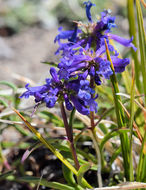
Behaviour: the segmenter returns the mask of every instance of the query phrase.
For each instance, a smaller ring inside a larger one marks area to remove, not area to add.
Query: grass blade
[[[89,170],[91,166],[89,165],[91,164],[85,164],[81,166],[78,172],[77,177],[78,184],[82,186],[82,184],[81,180],[85,172]]]
[[[70,185],[63,184],[56,182],[49,182],[45,179],[42,178],[41,180],[39,177],[35,177],[31,176],[32,177],[28,176],[25,176],[27,177],[22,177],[17,179],[16,177],[16,181],[21,182],[33,183],[37,185],[38,184],[40,183],[40,185],[44,185],[43,186],[59,190],[74,190],[74,187],[68,186]]]
[[[115,109],[117,118],[118,128],[121,128],[125,126],[125,118],[124,111],[120,103],[121,101],[121,97],[116,93],[119,93],[119,89],[117,79],[115,73],[114,68],[110,55],[106,40],[105,39],[106,51],[107,55],[107,59],[111,62],[111,68],[113,72],[113,74],[110,78],[112,83],[113,89],[113,94],[115,106]],[[129,141],[128,136],[125,132],[124,134],[120,134],[121,145],[124,164],[124,170],[126,179],[129,180],[130,175],[129,170]]]
[[[140,4],[140,1],[138,0],[136,0],[136,3],[137,17],[138,26],[139,40],[140,56],[141,60],[141,68],[143,80],[143,86],[145,97],[146,95],[146,37],[144,29],[143,18],[142,12]],[[146,104],[146,96],[145,98],[145,106]]]
[[[13,109],[19,117],[23,120],[25,124],[35,135],[47,148],[51,150],[56,157],[61,160],[62,164],[63,163],[76,175],[78,174],[77,170],[63,157],[61,153],[56,150],[52,145],[48,143],[38,131],[32,126],[31,125],[17,110],[13,108]],[[85,184],[83,185],[89,188],[92,188],[84,178],[82,178],[82,184]]]
[[[134,112],[134,88],[135,78],[134,69],[134,65],[132,68],[132,80],[131,91],[130,106],[130,119],[129,123],[130,133],[130,181],[133,181],[134,180],[133,169],[133,159],[132,146],[132,142],[133,128]]]
[[[129,25],[129,33],[132,38],[133,35],[133,43],[135,46],[136,48],[137,46],[137,36],[135,19],[134,8],[134,0],[127,0],[128,17]],[[134,58],[135,67],[135,71],[136,85],[140,93],[141,91],[142,93],[142,88],[140,80],[140,76],[141,72],[140,64],[138,58],[138,49],[136,52],[132,49],[131,49],[133,60]]]

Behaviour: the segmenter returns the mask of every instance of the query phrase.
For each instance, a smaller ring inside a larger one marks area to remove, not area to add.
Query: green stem
[[[136,47],[137,47],[137,43],[136,26],[135,18],[134,9],[134,0],[127,0],[127,8],[128,14],[129,28],[129,32],[130,36],[133,36],[133,42],[132,42],[135,46]],[[140,73],[141,69],[140,64],[138,58],[138,49],[136,52],[132,49],[131,49],[133,60],[134,58],[135,67],[135,71],[136,85],[140,93],[142,92],[142,88],[140,80],[139,76],[140,78],[141,71]]]
[[[137,169],[137,174],[136,181],[141,181],[142,175],[142,173],[146,171],[146,165],[144,165],[143,165],[146,159],[146,125],[145,128],[145,132],[142,144],[140,155],[140,157]],[[146,173],[145,176],[146,178]],[[145,168],[143,167],[145,166]]]
[[[91,126],[90,131],[91,135],[94,145],[96,153],[96,154],[98,161],[98,166],[97,175],[97,179],[99,187],[102,187],[103,186],[102,182],[101,171],[102,167],[101,154],[98,144],[97,136],[96,135],[95,126],[96,126],[94,122],[94,112],[91,111],[90,114],[90,118]],[[94,88],[94,79],[92,76],[90,79],[90,87],[93,88]],[[93,99],[93,94],[92,97]]]
[[[73,137],[73,135],[72,122],[70,119],[70,126],[68,123],[66,114],[65,109],[63,104],[62,102],[60,106],[61,110],[62,116],[64,123],[65,128],[69,143],[70,143],[70,147],[73,159],[77,170],[80,168],[80,167],[77,157],[76,151],[74,146]],[[73,117],[72,118],[73,120]]]
[[[96,134],[96,130],[95,129],[91,130],[93,129],[89,130],[94,144],[94,149],[95,147],[96,154],[98,161],[98,166],[97,175],[97,179],[99,187],[102,187],[103,186],[101,173],[102,165],[101,155],[100,150],[98,144],[98,142]]]
[[[140,1],[138,0],[136,0],[136,4],[137,16],[138,27],[139,41],[140,57],[141,59],[140,64],[141,62],[141,67],[143,82],[143,86],[145,97],[145,106],[146,104],[146,44],[145,46],[146,42],[146,37],[144,28],[143,17],[141,8],[140,3]]]
[[[130,131],[130,181],[134,181],[133,168],[133,160],[132,145],[132,139],[133,129],[134,113],[134,82],[135,84],[134,75],[134,69],[132,66],[133,70],[132,68],[133,73],[132,76],[133,74],[132,80],[131,91],[130,106],[130,121],[129,125]]]
[[[118,128],[126,127],[125,126],[125,120],[124,111],[120,103],[121,101],[121,96],[116,94],[119,93],[119,89],[117,79],[115,73],[114,68],[110,55],[107,44],[106,40],[105,39],[106,51],[107,55],[107,59],[111,62],[111,68],[113,72],[113,76],[112,74],[110,78],[113,88],[113,94],[115,106],[115,108],[117,119]],[[123,157],[124,171],[126,179],[128,180],[130,179],[129,164],[129,142],[128,135],[126,133],[122,134],[121,132],[120,136],[122,152]]]

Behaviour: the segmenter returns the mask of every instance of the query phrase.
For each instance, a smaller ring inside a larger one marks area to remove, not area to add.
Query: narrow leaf
[[[89,164],[85,164],[81,166],[78,172],[77,177],[78,184],[82,186],[82,179],[86,171],[88,171],[91,167],[91,165]]]
[[[38,184],[42,185],[46,187],[48,187],[59,190],[74,190],[74,187],[72,187],[68,185],[63,184],[56,182],[49,182],[45,179],[42,178],[41,181],[39,177],[35,177],[31,176],[32,177],[28,176],[25,176],[27,177],[23,177],[16,179],[17,181],[22,182],[33,183],[37,185]]]
[[[13,83],[6,81],[0,81],[0,84],[5,85],[11,88],[15,91],[17,90],[16,84],[15,86]]]
[[[13,108],[13,109],[17,114],[24,122],[25,124],[35,135],[47,148],[51,150],[56,157],[61,160],[61,162],[65,164],[76,176],[78,172],[77,171],[62,155],[62,154],[55,149],[52,145],[48,143],[38,131],[25,119],[17,110]],[[82,182],[86,187],[91,188],[92,188],[85,179],[82,179]]]
[[[146,95],[146,37],[144,29],[143,18],[142,12],[140,4],[140,1],[138,0],[136,0],[136,4],[137,16],[138,27],[139,39],[139,45],[140,51],[141,63],[140,61],[141,65],[141,69],[143,78],[143,86],[145,97]],[[145,106],[146,104],[146,96],[145,98]]]
[[[46,64],[51,66],[56,67],[57,67],[57,64],[53,62],[48,62],[46,61],[41,63]]]

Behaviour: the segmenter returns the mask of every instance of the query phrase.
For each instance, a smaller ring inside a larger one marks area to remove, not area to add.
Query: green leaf
[[[4,100],[0,99],[0,104],[5,105],[3,106],[8,107],[8,105]]]
[[[57,67],[57,64],[53,62],[48,62],[46,61],[41,63],[46,64],[50,66]]]
[[[30,129],[32,133],[34,133],[37,138],[51,151],[52,151],[53,154],[63,163],[64,163],[76,176],[78,172],[77,171],[71,164],[68,160],[64,158],[62,154],[57,150],[49,143],[46,140],[31,124],[15,109],[13,107],[13,109],[18,116],[23,120],[26,126]],[[86,187],[91,188],[93,187],[89,184],[88,183],[83,177],[82,179],[82,185],[83,183]]]
[[[70,171],[63,163],[62,166],[63,175],[68,184],[74,186],[76,185],[76,181],[75,181],[72,171],[71,173],[71,169]]]
[[[110,159],[110,167],[112,164],[120,153],[121,153],[121,145],[113,154],[111,158]]]
[[[12,176],[15,172],[14,169],[13,171],[9,171],[5,173],[1,174],[0,175],[0,180],[2,180],[8,177],[8,176]]]
[[[106,40],[105,39],[106,52],[107,56],[107,60],[109,60],[111,64],[111,68],[113,72],[113,73],[110,77],[111,82],[113,87],[113,96],[115,105],[115,109],[117,118],[117,122],[118,126],[119,129],[125,126],[125,118],[124,111],[120,103],[121,101],[121,97],[116,93],[119,93],[119,90],[117,78],[115,73],[113,64],[111,59],[110,54]],[[126,179],[129,180],[130,173],[129,172],[129,147],[129,142],[128,135],[125,133],[121,133],[120,135],[120,139],[122,147],[122,152],[124,163],[123,161],[124,166],[124,170]]]
[[[107,141],[115,136],[117,136],[122,133],[126,133],[130,131],[129,129],[117,129],[119,130],[114,131],[116,130],[109,132],[111,133],[106,134],[102,140],[100,144],[100,148],[102,152],[103,150],[103,148],[105,144]]]
[[[72,127],[73,127],[73,123],[76,110],[74,107],[73,110],[71,112],[69,120],[69,126]]]
[[[145,97],[145,106],[146,104],[146,37],[144,29],[143,18],[142,12],[140,4],[140,1],[138,0],[136,0],[136,4],[137,16],[138,27],[139,41],[140,55],[141,59],[140,64],[141,62],[141,68],[143,79],[143,86]]]
[[[137,44],[137,35],[135,18],[134,9],[134,0],[127,0],[128,17],[129,25],[129,33],[131,38],[133,35],[133,41],[132,43],[136,46],[134,47],[138,47]],[[135,67],[135,71],[136,83],[137,87],[140,92],[142,92],[142,88],[140,80],[141,68],[140,63],[138,59],[138,48],[136,52],[131,48],[132,56],[134,60]],[[130,77],[127,74],[127,69],[126,72],[123,72],[123,75],[126,75],[127,80]],[[127,81],[127,86],[131,85],[130,84],[128,80]],[[130,87],[128,92],[127,90],[128,93],[130,93]]]
[[[57,115],[53,113],[47,111],[43,111],[37,114],[39,115],[39,116],[46,119],[46,120],[55,124],[61,127],[65,126],[64,125],[62,119]]]
[[[86,171],[88,171],[91,167],[91,165],[89,164],[85,164],[83,165],[79,168],[79,170],[77,176],[77,180],[79,185],[82,186],[83,186],[82,183],[82,179]],[[85,187],[85,186],[84,185],[84,187]]]
[[[16,84],[15,86],[13,83],[6,81],[0,81],[1,86],[2,85],[5,85],[11,88],[15,91],[17,90]]]
[[[70,185],[63,184],[56,182],[49,182],[45,179],[31,176],[30,178],[30,176],[26,176],[26,177],[17,178],[16,180],[19,182],[22,182],[33,183],[37,185],[39,184],[44,186],[47,187],[53,188],[59,190],[74,190],[74,187],[68,186]]]
[[[131,89],[130,108],[130,119],[129,123],[130,133],[130,181],[133,181],[134,180],[133,169],[133,158],[132,143],[133,127],[134,117],[134,94],[135,90],[134,89],[135,85],[134,87],[135,81],[134,69],[132,66],[132,78]]]
[[[145,132],[142,144],[140,153],[140,157],[136,173],[137,175],[136,177],[136,181],[145,181],[146,179],[146,129]]]

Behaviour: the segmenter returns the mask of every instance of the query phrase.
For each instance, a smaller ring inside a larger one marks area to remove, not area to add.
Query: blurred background
[[[20,84],[24,86],[24,83],[29,82],[30,79],[33,84],[33,80],[37,83],[44,79],[48,73],[48,65],[41,64],[41,62],[46,61],[57,61],[57,57],[53,55],[56,50],[57,46],[54,42],[54,39],[57,34],[57,30],[59,26],[63,26],[65,29],[69,29],[73,27],[72,20],[80,20],[86,23],[86,17],[83,3],[84,0],[28,0],[0,0],[0,80],[5,80],[13,82],[16,84]],[[91,2],[96,3],[96,7],[92,7],[93,20],[96,20],[98,16],[103,9],[111,9],[113,16],[116,16],[116,22],[118,26],[117,32],[123,36],[128,37],[128,22],[126,18],[127,11],[126,8],[126,0],[119,1],[117,0],[95,0]]]
[[[20,161],[25,150],[35,141],[18,117],[14,114],[10,107],[12,106],[23,111],[27,117],[35,126],[39,125],[40,129],[38,129],[40,133],[47,133],[52,137],[64,136],[64,133],[61,128],[63,125],[59,119],[58,115],[59,115],[57,107],[54,108],[43,113],[45,107],[40,108],[39,112],[32,118],[30,118],[34,105],[34,103],[31,98],[28,100],[18,98],[24,89],[25,84],[29,82],[32,85],[42,84],[44,80],[49,74],[49,67],[47,64],[43,64],[44,61],[59,61],[59,57],[54,55],[54,53],[57,49],[57,44],[54,44],[54,38],[58,33],[58,29],[61,25],[64,29],[73,29],[73,21],[81,21],[85,23],[87,22],[85,11],[83,3],[86,0],[0,0],[0,83],[0,100],[3,104],[0,108],[0,116],[3,120],[0,124],[0,150],[8,160],[8,164],[17,170],[17,176],[22,176],[25,174],[32,176],[40,176],[40,173],[46,172],[44,176],[49,180],[62,180],[62,176],[60,162],[47,150],[42,148],[34,152],[33,156],[28,159],[27,164],[21,165]],[[93,0],[91,1],[97,5],[91,9],[93,20],[96,22],[103,9],[111,9],[113,16],[116,16],[116,20],[117,28],[113,31],[124,37],[129,38],[129,26],[127,18],[127,0]],[[104,110],[110,108],[112,103],[112,97],[110,100],[111,89],[106,86],[105,95],[100,90],[101,95],[99,96],[98,103],[100,109],[98,113],[102,115]],[[30,189],[28,185],[5,181],[1,181],[0,186],[0,190],[23,190]],[[126,54],[130,53],[128,49],[118,46],[122,55],[128,57]],[[0,159],[0,172],[5,170],[3,164],[1,156]],[[83,123],[77,121],[76,126],[81,128],[85,127]],[[88,145],[92,152],[92,142]],[[113,115],[109,118],[114,122]],[[146,17],[146,11],[143,11],[144,15]],[[59,126],[61,130],[54,128]],[[1,148],[1,142],[3,142],[2,149]],[[95,175],[91,175],[91,180]],[[109,154],[107,154],[107,158],[109,159]],[[16,120],[16,124],[12,122]],[[117,145],[117,141],[115,141],[116,147]],[[110,99],[109,103],[106,101]],[[144,24],[146,19],[145,17]]]

